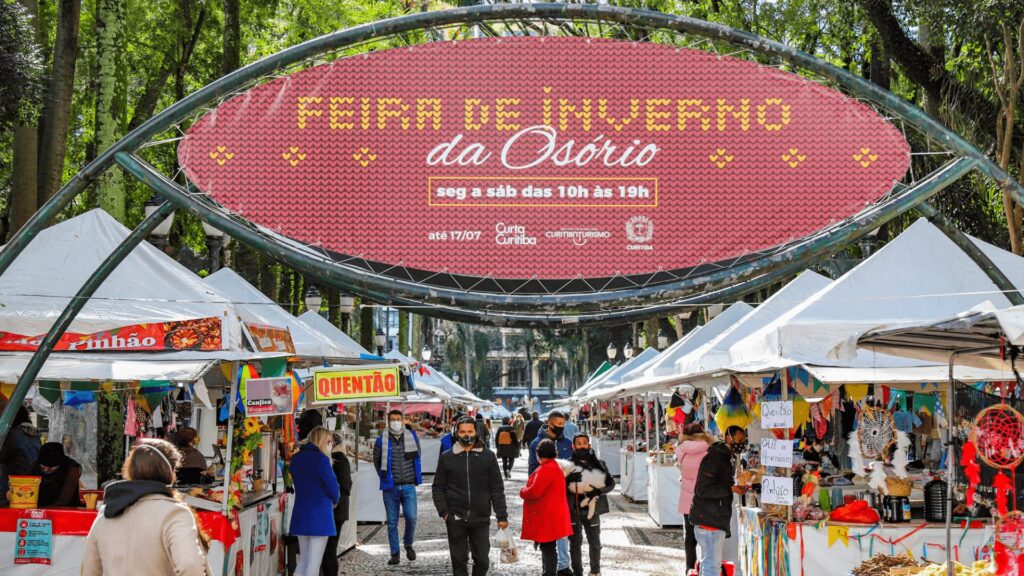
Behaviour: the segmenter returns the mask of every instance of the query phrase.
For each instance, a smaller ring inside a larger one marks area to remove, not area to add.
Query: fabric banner
[[[190,320],[129,325],[90,334],[66,332],[55,345],[54,350],[80,352],[195,350],[220,350],[222,346],[222,322],[217,316]],[[0,332],[0,351],[36,351],[46,335],[31,336],[9,332]]]
[[[243,325],[251,339],[253,345],[256,350],[262,352],[284,352],[290,354],[295,354],[296,350],[289,330],[285,328],[255,323],[245,322]]]

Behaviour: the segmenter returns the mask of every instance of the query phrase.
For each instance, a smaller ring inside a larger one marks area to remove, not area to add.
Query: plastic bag
[[[852,523],[871,525],[879,522],[880,518],[877,512],[869,506],[867,502],[863,500],[857,500],[851,503],[841,506],[833,510],[829,516],[830,520]]]
[[[518,549],[514,547],[511,548],[501,549],[499,555],[501,563],[506,564],[510,564],[517,563],[519,560]]]
[[[492,541],[492,544],[495,548],[502,549],[514,548],[514,544],[511,533],[507,529],[501,528],[497,530],[497,531]]]

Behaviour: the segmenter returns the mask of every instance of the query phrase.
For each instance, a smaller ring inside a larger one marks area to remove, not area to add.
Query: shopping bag
[[[504,564],[508,564],[517,563],[519,559],[518,549],[514,546],[510,548],[501,549],[499,554],[500,562]]]
[[[514,544],[511,533],[506,528],[499,528],[497,531],[492,541],[492,544],[495,548],[502,549],[514,548]]]

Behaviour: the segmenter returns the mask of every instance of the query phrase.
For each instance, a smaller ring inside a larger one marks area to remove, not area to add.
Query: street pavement
[[[646,504],[631,504],[617,490],[610,495],[610,512],[602,517],[602,576],[684,575],[685,559],[683,548],[683,531],[679,529],[659,529],[647,513]],[[359,546],[345,554],[340,561],[340,574],[344,576],[370,576],[374,574],[426,575],[439,576],[452,573],[444,524],[438,516],[430,494],[430,475],[418,489],[418,520],[415,549],[418,557],[414,562],[407,561],[403,549],[402,562],[397,566],[386,566],[389,552],[386,525],[359,525]],[[520,561],[515,564],[499,564],[497,550],[492,547],[490,574],[501,576],[536,576],[541,574],[540,552],[534,550],[532,543],[519,541]],[[509,508],[511,527],[517,537],[521,528],[522,506],[519,491],[526,481],[526,457],[518,459],[510,481],[505,481],[506,498]],[[589,573],[585,540],[583,548],[585,574]],[[492,522],[491,533],[497,529]]]

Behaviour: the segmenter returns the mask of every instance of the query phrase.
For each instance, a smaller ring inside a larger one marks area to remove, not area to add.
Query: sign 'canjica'
[[[179,158],[190,180],[223,205],[280,234],[338,253],[393,266],[481,277],[558,279],[607,277],[686,268],[770,248],[807,235],[854,213],[888,193],[908,169],[911,151],[901,132],[868,106],[800,76],[745,60],[661,44],[569,37],[514,37],[431,43],[348,57],[275,79],[228,100],[193,124],[179,148]]]

